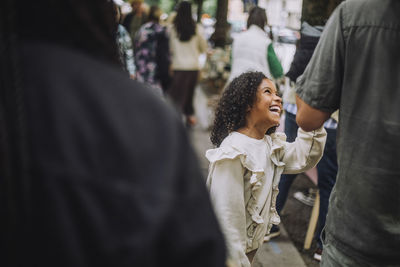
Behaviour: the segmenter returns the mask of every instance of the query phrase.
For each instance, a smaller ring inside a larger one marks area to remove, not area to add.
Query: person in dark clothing
[[[333,187],[336,181],[337,169],[336,135],[337,121],[331,118],[323,125],[327,132],[327,141],[324,150],[323,156],[317,165],[318,181],[318,186],[320,198],[318,221],[318,226],[316,229],[314,238],[317,242],[317,248],[314,254],[314,259],[320,261],[323,248],[323,244],[321,238],[321,234],[324,227],[329,204],[329,198]],[[302,26],[300,43],[297,49],[290,67],[290,69],[286,75],[294,83],[303,73],[313,54],[323,30],[323,26],[310,26],[307,22],[303,22]],[[284,102],[285,118],[285,132],[289,141],[293,141],[296,139],[298,126],[295,119],[297,110],[295,102],[295,91],[290,87],[286,90],[291,90],[291,92],[285,92]],[[277,199],[276,207],[279,214],[281,214],[287,199],[289,192],[291,186],[297,176],[292,174],[283,174],[279,183],[279,193]],[[266,241],[275,236],[278,236],[280,232],[278,226],[274,226],[271,230],[271,234],[266,237]],[[302,197],[305,193],[298,192]]]
[[[121,23],[120,25],[121,19],[121,6],[114,1],[114,10],[116,15],[117,29],[117,42],[119,50],[120,61],[122,64],[125,71],[129,73],[131,79],[135,79],[135,75],[136,71],[134,62],[133,45],[132,40],[129,34],[125,28]]]
[[[136,77],[138,81],[146,83],[155,91],[160,95],[167,89],[170,81],[169,70],[170,65],[169,40],[166,27],[160,24],[160,17],[163,11],[156,5],[150,6],[149,17],[148,16],[149,21],[140,27],[136,34],[136,38],[134,41],[134,53],[137,72]]]
[[[0,2],[0,17],[2,28],[0,74],[1,87],[0,110],[0,213],[0,266],[221,266],[225,264],[225,247],[223,237],[212,209],[204,181],[184,128],[175,112],[140,83],[129,79],[118,64],[118,50],[116,46],[112,2],[105,0],[95,2],[38,0],[34,2],[26,0],[6,0]]]
[[[323,29],[323,26],[310,26],[307,22],[303,22],[301,32],[301,36],[298,47],[295,53],[289,71],[285,74],[292,82],[296,82],[297,78],[302,75],[308,63],[311,58],[319,39]]]
[[[142,25],[147,22],[147,14],[143,4],[144,0],[130,0],[131,8],[132,8],[132,12],[130,13],[124,18],[123,25],[128,31],[130,35],[132,40],[134,40],[137,32],[141,26]]]

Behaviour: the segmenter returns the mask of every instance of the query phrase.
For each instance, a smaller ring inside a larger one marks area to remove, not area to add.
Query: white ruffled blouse
[[[280,224],[280,219],[276,210],[276,199],[280,177],[282,173],[294,174],[303,172],[315,166],[322,156],[326,138],[326,132],[323,128],[310,132],[306,132],[299,128],[296,140],[292,143],[286,142],[286,136],[283,132],[267,135],[262,139],[254,139],[238,132],[233,132],[229,134],[218,148],[207,150],[206,156],[210,163],[207,185],[209,189],[214,208],[221,225],[227,243],[229,259],[241,266],[251,266],[246,254],[262,245],[265,234],[270,231],[273,224]]]

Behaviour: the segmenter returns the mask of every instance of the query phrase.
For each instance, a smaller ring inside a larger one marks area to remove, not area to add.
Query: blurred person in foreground
[[[171,84],[167,92],[180,111],[182,112],[185,117],[186,126],[191,126],[196,125],[197,121],[194,115],[193,99],[195,87],[198,80],[200,66],[199,63],[199,55],[206,52],[207,47],[207,43],[204,37],[201,26],[197,25],[192,16],[191,3],[183,0],[179,5],[177,9],[177,13],[169,30],[170,34],[170,48],[172,55],[172,64],[173,76]]]
[[[254,7],[250,10],[247,22],[247,30],[239,34],[234,38],[232,46],[232,61],[231,72],[228,83],[241,74],[247,71],[258,71],[271,78],[277,79],[283,76],[283,69],[272,45],[272,41],[265,30],[267,23],[266,9],[259,7]]]
[[[138,81],[146,83],[152,87],[161,96],[168,86],[170,81],[169,71],[170,63],[169,40],[166,28],[160,24],[160,17],[162,13],[161,9],[156,5],[152,5],[149,10],[148,22],[141,26],[136,35],[134,42],[134,49],[136,69],[137,69],[136,77]]]
[[[337,151],[338,159],[338,176],[331,194],[325,230],[322,234],[324,245],[321,266],[400,266],[400,167],[399,163],[400,155],[400,48],[400,2],[393,0],[367,0],[363,1],[349,0],[340,4],[329,19],[310,62],[298,84],[297,93],[298,110],[296,119],[299,126],[306,130],[312,130],[320,127],[336,109],[340,109],[339,117]]]
[[[0,154],[0,203],[2,218],[0,224],[0,266],[225,266],[225,246],[193,151],[177,114],[139,83],[131,80],[118,65],[118,51],[115,39],[115,18],[111,1],[102,0],[95,3],[85,1],[8,0],[0,2],[2,29],[0,74],[1,88],[0,117]]]

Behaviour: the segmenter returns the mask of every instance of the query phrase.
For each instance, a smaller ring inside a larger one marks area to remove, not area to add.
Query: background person
[[[232,46],[232,56],[231,73],[228,82],[232,81],[232,79],[247,71],[259,71],[263,73],[268,77],[279,78],[283,76],[283,69],[276,55],[272,45],[272,41],[264,30],[267,25],[267,18],[265,9],[258,7],[254,7],[250,10],[247,22],[247,30],[237,35],[234,39]]]
[[[147,22],[147,13],[146,8],[143,2],[145,2],[142,0],[132,0],[128,1],[130,2],[132,10],[129,14],[127,14],[123,21],[123,25],[128,31],[132,40],[134,40],[137,32],[142,25]]]
[[[185,117],[186,123],[189,127],[197,123],[196,119],[194,115],[193,98],[194,92],[198,79],[200,66],[199,65],[199,55],[206,52],[207,47],[207,43],[203,35],[201,28],[197,25],[192,16],[191,5],[188,1],[182,1],[177,8],[177,13],[174,19],[172,27],[170,27],[170,46],[172,57],[172,64],[173,76],[172,81],[167,93]]]
[[[323,156],[317,165],[318,181],[318,186],[320,197],[320,201],[318,217],[318,225],[314,235],[317,242],[317,248],[314,254],[314,259],[320,260],[323,247],[323,244],[320,236],[324,227],[329,204],[329,197],[336,180],[337,169],[336,136],[337,120],[330,118],[323,124],[328,134]],[[323,29],[321,26],[312,26],[305,22],[302,25],[300,42],[293,59],[290,69],[286,75],[292,84],[302,75],[307,65],[311,58],[319,39]],[[287,135],[288,141],[292,142],[296,139],[298,127],[296,120],[297,107],[295,103],[295,89],[288,85],[284,93],[284,101],[283,105],[285,112],[285,134]],[[277,199],[277,211],[280,216],[287,199],[290,188],[297,175],[295,174],[283,174],[279,183],[279,193]],[[311,200],[311,193],[305,194],[296,191],[295,196],[300,194],[299,199],[312,206]],[[269,235],[265,236],[265,241],[269,241],[272,238],[280,234],[279,226],[273,226]],[[312,200],[315,200],[315,196],[313,196]]]
[[[132,79],[136,78],[135,77],[136,70],[134,62],[133,46],[132,41],[129,34],[123,25],[120,24],[121,18],[121,9],[119,5],[114,1],[114,5],[116,14],[117,30],[117,41],[118,45],[121,64],[123,65],[124,70],[126,70],[129,74]]]
[[[169,43],[169,39],[166,28],[160,24],[160,17],[162,13],[161,9],[156,5],[151,6],[149,11],[148,22],[141,26],[136,35],[134,42],[134,46],[135,62],[137,71],[136,75],[138,81],[143,82],[151,86],[158,94],[162,95],[165,90],[168,86],[170,81],[169,70],[170,64]]]

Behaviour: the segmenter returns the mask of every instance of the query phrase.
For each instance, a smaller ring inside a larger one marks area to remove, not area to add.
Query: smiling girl
[[[228,247],[229,261],[238,266],[250,266],[256,252],[262,243],[266,233],[270,231],[272,224],[280,224],[280,219],[275,208],[279,180],[282,173],[300,173],[315,166],[321,158],[327,134],[323,128],[308,133],[299,128],[298,137],[294,143],[287,143],[285,133],[274,133],[279,124],[282,107],[282,99],[278,96],[274,83],[260,72],[247,72],[234,79],[225,90],[219,102],[216,112],[214,124],[211,134],[211,141],[217,148],[208,150],[205,155],[210,162],[209,173],[207,183],[216,213],[222,227]]]

